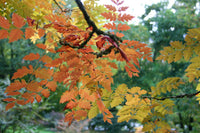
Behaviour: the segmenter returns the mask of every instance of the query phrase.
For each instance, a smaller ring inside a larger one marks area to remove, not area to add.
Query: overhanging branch
[[[92,27],[93,30],[92,31],[90,34],[90,36],[82,43],[78,46],[74,46],[68,43],[69,42],[65,42],[61,40],[60,39],[60,44],[63,45],[67,45],[73,48],[81,49],[82,48],[87,44],[92,37],[95,32],[98,35],[104,35],[110,37],[119,47],[119,42],[122,42],[122,39],[108,32],[105,32],[101,30],[98,28],[97,27],[95,23],[90,19],[90,17],[87,12],[84,6],[80,0],[75,0],[76,3],[79,8],[83,14],[84,18],[86,21],[89,27]],[[101,56],[109,54],[112,50],[112,49],[116,47],[113,46],[110,46],[109,48],[104,51],[100,51],[99,53],[91,53],[94,54],[98,57],[103,57]],[[62,12],[66,10],[62,8],[58,3],[56,0],[53,0],[58,7]]]
[[[161,98],[157,97],[144,96],[141,98],[147,98],[151,99],[162,100],[174,98],[176,99],[177,98],[184,98],[185,97],[190,98],[200,93],[200,91],[198,91],[198,92],[190,94],[186,94],[174,96],[162,97]]]

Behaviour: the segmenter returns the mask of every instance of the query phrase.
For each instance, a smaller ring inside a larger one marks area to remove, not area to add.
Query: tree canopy
[[[80,0],[71,1],[71,6],[67,5],[63,0],[24,0],[20,1],[10,0],[4,0],[0,2],[0,7],[5,7],[0,9],[0,34],[1,44],[0,48],[7,47],[3,42],[8,42],[11,50],[10,62],[14,61],[12,56],[21,56],[14,48],[21,47],[20,52],[25,48],[30,47],[19,61],[20,67],[16,66],[11,66],[10,70],[16,72],[10,74],[11,83],[5,90],[6,98],[2,100],[7,103],[5,111],[23,105],[36,103],[42,103],[62,87],[64,91],[61,95],[59,103],[63,105],[63,112],[65,112],[65,120],[69,125],[74,121],[79,121],[87,118],[91,119],[95,117],[99,114],[103,114],[103,121],[112,124],[113,113],[109,110],[117,108],[118,123],[135,119],[143,125],[143,131],[159,132],[171,132],[170,124],[166,121],[166,117],[173,113],[173,109],[175,104],[175,99],[196,97],[198,102],[200,99],[200,42],[200,30],[196,22],[197,16],[191,18],[195,27],[189,26],[190,22],[186,21],[185,16],[174,15],[170,10],[161,10],[160,8],[164,9],[164,5],[154,5],[146,9],[146,15],[152,10],[160,11],[157,16],[148,21],[144,22],[150,30],[152,28],[151,21],[156,22],[158,30],[152,32],[156,40],[153,45],[153,51],[147,43],[146,45],[148,34],[144,35],[138,31],[139,38],[132,38],[127,33],[134,28],[127,23],[135,17],[125,12],[129,7],[123,5],[124,0],[111,0],[113,5],[98,5],[96,0],[85,0],[83,4]],[[155,85],[148,88],[137,86],[131,86],[124,83],[118,84],[113,78],[118,70],[124,70],[131,79],[140,78],[140,70],[145,67],[145,63],[140,63],[143,61],[150,63],[159,59],[161,64],[187,63],[187,66],[183,70],[181,75],[171,75],[160,81]],[[183,88],[187,84],[192,85],[193,93],[173,93]],[[183,37],[185,30],[180,26],[191,27]],[[196,1],[192,4],[188,2],[186,5],[190,10]],[[181,22],[176,21],[176,17],[183,17]],[[24,39],[24,43],[18,44],[16,42]],[[177,14],[183,14],[184,7]],[[2,51],[1,59],[5,59],[5,56]],[[7,66],[6,60],[0,60]],[[163,33],[166,38],[159,38]],[[111,87],[117,83],[116,89]],[[165,17],[170,17],[170,19],[165,19]],[[177,8],[178,4],[173,7]],[[195,15],[195,11],[191,12]],[[139,41],[143,39],[143,43]],[[158,50],[161,50],[159,55]]]

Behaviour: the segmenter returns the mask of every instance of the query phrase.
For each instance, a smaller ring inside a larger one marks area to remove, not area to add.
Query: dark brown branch
[[[190,98],[200,93],[200,91],[198,91],[198,92],[190,94],[186,94],[174,96],[163,97],[161,98],[156,97],[144,96],[141,98],[146,98],[159,100],[163,100],[173,98],[184,98],[185,97]]]
[[[95,32],[98,35],[104,35],[109,36],[119,47],[119,42],[122,42],[121,38],[117,37],[117,36],[110,33],[109,32],[107,33],[97,28],[96,24],[90,19],[90,17],[87,12],[84,6],[80,0],[75,0],[76,3],[83,14],[84,17],[88,25],[88,26],[93,28],[93,31],[91,32],[89,37],[81,44],[79,45],[81,46],[74,46],[67,42],[65,42],[62,40],[60,40],[60,44],[63,45],[67,45],[71,47],[71,48],[75,48],[80,49],[84,47],[89,41],[92,37]],[[98,53],[91,53],[94,54],[98,57],[96,58],[98,58],[108,54],[112,51],[113,48],[115,48],[114,46],[110,46],[109,48],[104,51],[102,51]],[[66,10],[63,10],[61,6],[60,6],[56,0],[53,0],[55,3],[63,13]]]
[[[119,41],[122,42],[121,38],[117,37],[117,36],[110,33],[107,33],[97,28],[96,24],[90,19],[90,17],[85,9],[85,8],[81,1],[79,0],[75,0],[76,3],[83,14],[84,17],[89,27],[93,27],[93,31],[98,35],[104,35],[108,36],[113,40],[115,41],[118,46],[119,46],[119,42],[118,44]],[[101,53],[94,53],[98,56],[96,57],[102,57],[102,55],[109,54],[114,47],[113,46],[109,47],[107,50],[103,51],[99,52]]]
[[[80,49],[84,47],[89,41],[92,37],[94,33],[94,31],[92,31],[89,36],[84,42],[79,45],[81,46],[74,46],[67,42],[65,41],[64,43],[60,38],[60,44],[63,45],[67,46],[67,45],[71,47],[71,48],[75,48]]]
[[[69,12],[73,10],[68,8],[69,9],[63,9],[56,0],[53,0],[54,2],[58,7],[61,11],[62,12]]]
[[[112,39],[113,39],[117,44],[119,40],[121,43],[122,40],[118,37],[115,35],[113,35],[109,33],[107,33],[97,28],[96,24],[90,19],[90,17],[85,9],[85,8],[81,1],[79,0],[75,0],[79,8],[83,14],[84,17],[89,27],[91,27],[92,26],[95,33],[97,33],[97,35],[102,35],[100,34],[105,35],[106,35],[110,37]]]

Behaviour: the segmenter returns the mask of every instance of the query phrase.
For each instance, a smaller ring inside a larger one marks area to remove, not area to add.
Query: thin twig
[[[163,100],[173,98],[184,98],[185,97],[190,98],[200,93],[200,91],[198,91],[198,92],[190,94],[186,94],[174,96],[163,97],[161,98],[156,97],[144,96],[141,98],[146,98],[159,100]]]
[[[68,8],[69,9],[63,9],[56,0],[53,0],[54,2],[58,7],[61,11],[62,12],[69,12],[73,10]]]
[[[53,0],[54,2],[63,13],[64,11],[61,6],[60,6],[56,0]]]

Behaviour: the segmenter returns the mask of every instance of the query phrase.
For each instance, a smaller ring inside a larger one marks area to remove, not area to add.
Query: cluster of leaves
[[[161,94],[169,92],[173,89],[177,89],[184,82],[178,77],[173,77],[165,79],[159,83],[156,87],[151,87],[150,92],[145,91],[139,87],[133,87],[130,89],[124,84],[119,85],[115,90],[111,90],[111,84],[114,84],[113,79],[113,71],[118,69],[116,62],[124,63],[123,67],[130,77],[135,76],[139,76],[139,59],[152,61],[151,54],[151,50],[146,44],[131,40],[122,40],[124,34],[120,32],[129,30],[130,28],[125,22],[129,21],[134,17],[123,12],[129,7],[123,6],[123,0],[111,0],[114,5],[105,5],[106,12],[100,12],[102,16],[106,19],[106,23],[102,27],[110,32],[105,32],[98,29],[94,23],[100,22],[95,20],[95,16],[92,22],[84,11],[84,6],[80,10],[83,12],[86,22],[79,18],[80,11],[77,11],[70,16],[66,15],[59,2],[55,1],[45,6],[40,2],[34,2],[36,7],[32,7],[32,12],[26,17],[13,13],[11,19],[5,15],[0,15],[0,39],[4,39],[8,38],[10,43],[22,39],[29,39],[39,48],[43,50],[43,54],[35,53],[31,53],[25,56],[23,60],[28,62],[37,61],[38,63],[34,65],[25,66],[15,72],[12,78],[13,82],[6,88],[5,93],[10,97],[3,100],[8,102],[6,110],[13,108],[16,104],[23,105],[30,103],[39,102],[43,101],[42,97],[48,98],[52,93],[59,89],[57,85],[59,83],[63,84],[66,88],[60,99],[60,103],[65,105],[65,121],[71,123],[75,120],[82,120],[88,117],[93,118],[102,112],[104,121],[112,123],[111,119],[113,116],[109,109],[115,107],[121,107],[117,114],[119,117],[118,122],[128,121],[134,118],[144,124],[143,131],[167,132],[170,131],[170,126],[165,121],[165,116],[172,113],[172,108],[174,104],[172,100],[164,98],[160,98]],[[186,61],[190,61],[191,63],[186,70],[186,76],[188,76],[190,82],[197,82],[200,76],[199,65],[199,58],[200,52],[199,41],[199,29],[194,29],[189,31],[184,44],[178,42],[172,42],[170,46],[161,51],[161,56],[157,59],[166,60],[169,62],[182,60],[182,55]],[[88,10],[92,10],[90,15],[95,15],[99,12],[93,12],[96,6],[94,6],[95,0],[90,2],[86,1],[85,6],[89,3]],[[42,6],[43,10],[48,9],[41,16],[37,14],[37,8]],[[46,54],[51,53],[56,55],[55,60]],[[37,43],[41,38],[45,38],[44,43]],[[83,28],[81,25],[87,22],[89,26]],[[77,3],[82,3],[78,0],[76,0]],[[59,9],[55,9],[56,4]],[[200,90],[199,85],[196,90]],[[121,108],[122,103],[126,103]],[[39,63],[44,66],[38,66]],[[57,10],[61,9],[61,13]],[[197,96],[200,98],[199,93]]]
[[[72,23],[68,16],[62,16],[54,14],[50,14],[44,17],[45,21],[49,24],[41,24],[37,23],[38,19],[27,18],[28,27],[25,30],[25,39],[30,39],[39,48],[43,49],[44,53],[41,55],[38,53],[31,53],[23,58],[23,60],[32,61],[36,60],[44,65],[44,67],[40,67],[36,64],[35,66],[29,65],[29,67],[23,67],[15,72],[12,78],[15,81],[9,85],[5,91],[6,94],[13,97],[4,99],[4,100],[9,102],[6,107],[6,110],[12,108],[17,104],[24,105],[35,101],[39,102],[43,101],[41,96],[48,98],[51,90],[53,93],[57,87],[57,83],[61,83],[66,86],[66,90],[61,97],[60,102],[66,104],[65,110],[67,110],[65,120],[70,123],[74,120],[80,120],[87,117],[92,118],[97,115],[96,110],[104,115],[104,121],[111,123],[112,114],[108,109],[104,102],[103,97],[105,90],[112,93],[111,86],[113,82],[112,75],[113,77],[112,69],[116,69],[118,68],[116,64],[111,61],[116,60],[122,62],[126,62],[125,68],[131,78],[133,76],[138,76],[139,71],[135,66],[139,67],[138,58],[141,58],[151,60],[150,48],[146,47],[148,45],[133,41],[125,40],[122,42],[116,42],[107,35],[95,35],[91,34],[94,27],[90,27],[85,30],[81,29],[74,25]],[[110,29],[110,25],[112,25],[112,29],[117,29],[120,31],[124,31],[130,29],[128,25],[119,23],[117,25],[113,22],[117,20],[122,22],[131,20],[133,16],[123,13],[128,7],[121,6],[124,1],[112,1],[116,7],[109,5],[104,6],[109,10],[101,15],[112,22],[104,25],[105,28]],[[0,25],[2,29],[0,32],[3,35],[1,39],[8,38],[10,42],[23,38],[24,33],[21,29],[25,24],[24,18],[13,12],[12,18],[12,22],[2,16]],[[45,54],[47,52],[58,54],[58,58],[53,59]],[[46,40],[44,44],[40,43],[36,43],[36,41],[44,36],[45,35]],[[116,32],[118,33],[108,33],[122,38],[122,33]],[[107,50],[112,46],[112,50],[108,53],[97,56]],[[29,80],[22,79],[28,75],[30,76]],[[59,46],[57,44],[58,42],[65,45]],[[116,16],[113,18],[111,20],[111,16]],[[85,42],[85,41],[87,41],[87,46]]]

